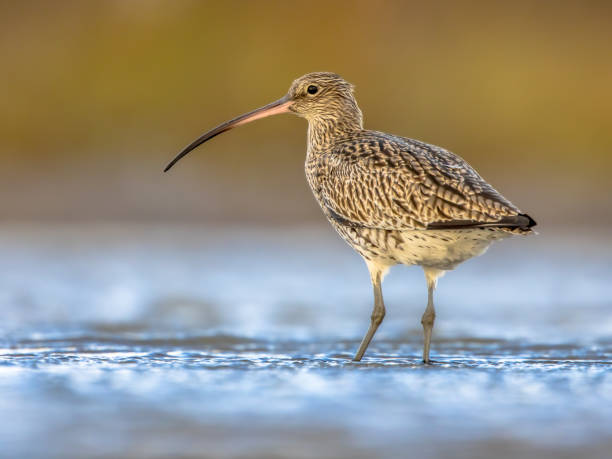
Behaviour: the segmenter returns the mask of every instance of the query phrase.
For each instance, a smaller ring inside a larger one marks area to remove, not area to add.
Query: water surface
[[[419,268],[396,267],[383,283],[388,314],[362,363],[350,361],[369,322],[371,294],[366,267],[328,228],[275,229],[137,226],[76,226],[38,227],[13,225],[0,230],[0,300],[4,317],[0,327],[0,446],[6,457],[313,457],[609,457],[612,446],[612,299],[610,243],[596,234],[580,245],[572,237],[548,236],[503,242],[441,279],[436,296],[438,314],[432,350],[433,365],[423,366],[419,359],[421,348],[420,318],[426,302],[425,280]]]

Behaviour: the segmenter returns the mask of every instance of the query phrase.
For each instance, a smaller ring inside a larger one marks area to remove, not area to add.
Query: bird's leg
[[[385,315],[385,308],[382,295],[382,273],[380,269],[370,268],[371,277],[374,293],[374,306],[371,318],[371,322],[368,330],[362,341],[356,354],[353,359],[355,361],[360,361],[369,345],[377,329],[382,322]]]
[[[429,363],[429,358],[431,337],[435,318],[435,311],[433,299],[433,295],[436,284],[435,279],[430,279],[429,276],[427,280],[428,286],[428,303],[425,311],[422,317],[421,321],[424,331],[424,337],[423,360],[424,363]]]

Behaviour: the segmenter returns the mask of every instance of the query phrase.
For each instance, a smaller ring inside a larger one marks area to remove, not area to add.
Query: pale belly
[[[459,264],[473,257],[483,254],[492,242],[509,237],[511,233],[498,229],[489,228],[485,229],[431,230],[414,230],[402,231],[347,227],[332,221],[332,224],[344,240],[367,260],[383,266],[391,266],[396,264],[415,265],[442,270],[449,270],[454,268]]]

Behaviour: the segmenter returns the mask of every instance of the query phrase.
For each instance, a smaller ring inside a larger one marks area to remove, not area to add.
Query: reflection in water
[[[566,242],[543,237],[497,245],[486,256],[465,264],[439,283],[440,304],[431,367],[420,364],[423,275],[416,269],[396,268],[384,283],[389,315],[361,363],[350,361],[369,319],[371,295],[365,266],[327,230],[239,231],[176,228],[109,229],[37,230],[13,227],[0,232],[0,298],[4,319],[0,325],[1,450],[10,456],[82,457],[87,455],[140,457],[163,456],[246,457],[500,457],[605,457],[612,446],[612,334],[610,254],[594,241],[594,248],[570,246],[561,256],[555,248]],[[580,264],[567,263],[574,253]]]

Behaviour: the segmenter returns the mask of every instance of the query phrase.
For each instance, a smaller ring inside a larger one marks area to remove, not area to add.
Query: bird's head
[[[317,72],[304,75],[293,82],[288,92],[287,96],[292,102],[288,109],[292,112],[309,120],[321,117],[339,117],[347,110],[356,109],[356,104],[353,92],[354,86],[343,79],[337,74],[326,72]]]
[[[295,80],[285,96],[276,101],[228,121],[205,133],[182,150],[168,165],[164,171],[168,171],[180,159],[203,143],[224,132],[246,123],[269,116],[282,113],[292,113],[305,118],[310,122],[318,119],[333,120],[349,119],[361,126],[361,113],[356,103],[353,93],[353,86],[334,73],[324,72],[316,72],[307,74]]]

